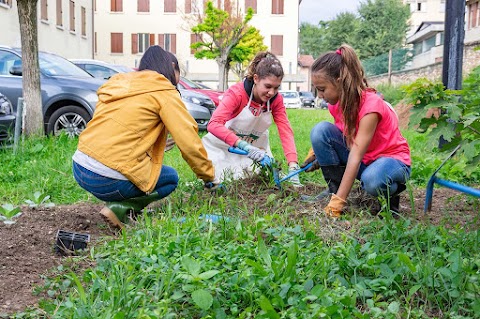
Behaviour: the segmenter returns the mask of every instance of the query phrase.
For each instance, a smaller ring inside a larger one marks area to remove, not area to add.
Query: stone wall
[[[435,80],[441,81],[442,75],[442,60],[434,64],[419,68],[398,71],[392,72],[391,81],[392,85],[400,85],[414,82],[416,79],[424,77],[435,82]],[[465,44],[464,49],[463,63],[462,68],[463,76],[467,75],[472,69],[480,64],[480,51],[473,50],[480,45],[480,42],[475,42],[473,43]],[[388,74],[381,74],[383,75],[372,76],[367,78],[369,86],[375,87],[381,84],[388,84]]]

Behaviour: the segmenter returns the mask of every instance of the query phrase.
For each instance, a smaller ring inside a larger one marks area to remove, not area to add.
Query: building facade
[[[151,45],[158,45],[176,54],[182,69],[182,74],[192,80],[203,82],[214,87],[218,81],[218,66],[214,60],[196,59],[190,47],[192,43],[197,42],[197,36],[191,32],[192,26],[196,25],[196,13],[203,12],[207,1],[201,0],[162,0],[158,1],[140,0],[135,1],[119,0],[97,1],[94,7],[95,40],[94,51],[94,58],[102,61],[134,67],[138,65],[144,51]],[[282,89],[295,89],[298,82],[302,82],[306,80],[297,70],[299,7],[298,1],[278,0],[261,1],[257,0],[214,0],[213,5],[223,9],[226,4],[232,5],[240,14],[244,14],[249,6],[253,9],[254,15],[249,24],[257,28],[264,38],[264,43],[272,52],[276,54],[281,62],[285,72],[284,80],[282,85]],[[235,82],[239,80],[235,76],[231,75],[228,80]]]
[[[78,58],[93,57],[93,0],[38,0],[37,8],[38,20],[38,40],[39,50],[55,53],[68,58]],[[5,45],[15,47],[21,47],[20,31],[17,7],[17,2],[12,0],[0,0],[0,39],[0,45]]]

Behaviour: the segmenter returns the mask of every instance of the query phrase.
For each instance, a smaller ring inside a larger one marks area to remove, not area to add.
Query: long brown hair
[[[342,112],[345,127],[344,132],[348,146],[352,144],[355,134],[362,93],[368,86],[363,68],[360,61],[353,48],[347,44],[343,44],[335,51],[327,52],[315,60],[311,67],[312,77],[320,72],[339,88],[339,97],[340,101],[339,105]]]

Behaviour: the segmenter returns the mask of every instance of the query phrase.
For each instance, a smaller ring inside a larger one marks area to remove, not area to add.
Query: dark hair
[[[177,58],[170,52],[166,51],[158,45],[154,45],[149,47],[145,52],[142,57],[139,64],[138,71],[146,70],[150,70],[155,71],[163,75],[176,87],[176,83],[175,70],[180,71],[180,70]],[[172,61],[175,64],[172,68]]]
[[[271,75],[278,77],[283,78],[284,72],[281,64],[277,57],[273,53],[266,51],[259,51],[256,55],[250,64],[247,70],[246,78],[252,80],[255,74],[261,79],[262,79]]]
[[[321,75],[326,77],[339,88],[340,107],[342,111],[345,128],[344,134],[347,139],[347,143],[351,144],[355,135],[356,123],[358,116],[362,93],[368,86],[363,68],[360,61],[353,48],[349,45],[343,44],[335,51],[325,53],[314,61],[311,67],[311,71],[312,77]]]

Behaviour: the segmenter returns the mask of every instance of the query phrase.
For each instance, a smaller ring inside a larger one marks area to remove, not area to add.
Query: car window
[[[183,78],[181,78],[183,82],[184,82],[193,89],[202,89],[202,87],[200,86],[195,82],[182,77]]]
[[[69,61],[59,56],[42,52],[39,52],[39,61],[41,72],[46,75],[51,76],[67,76],[88,77],[92,77],[88,73],[75,65]]]
[[[283,92],[282,95],[286,98],[297,98],[298,96],[299,95],[295,92]]]
[[[0,51],[0,75],[11,75],[10,72],[11,67],[15,65],[21,65],[21,61],[19,57],[16,55],[6,51]]]
[[[110,77],[118,72],[103,66],[96,65],[90,64],[84,64],[84,69],[90,74],[96,78],[109,79]]]

